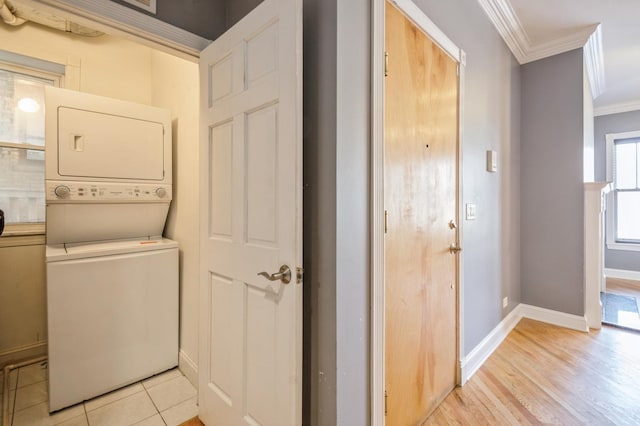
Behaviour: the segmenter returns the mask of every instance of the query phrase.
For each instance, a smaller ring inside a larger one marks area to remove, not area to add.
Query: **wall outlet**
[[[506,308],[508,305],[508,297],[504,297],[502,302],[503,308]]]
[[[472,203],[467,203],[466,206],[466,220],[475,220],[476,218],[476,205]]]

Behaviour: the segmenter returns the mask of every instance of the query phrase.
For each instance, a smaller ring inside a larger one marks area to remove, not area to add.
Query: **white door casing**
[[[296,271],[302,261],[302,97],[302,7],[301,0],[266,0],[202,52],[200,62],[201,147],[200,152],[200,265],[201,275],[199,327],[199,416],[206,425],[292,425],[301,423],[302,375],[302,285],[296,282]],[[276,273],[282,265],[288,265],[292,274],[291,283],[285,284],[258,276],[260,272]]]

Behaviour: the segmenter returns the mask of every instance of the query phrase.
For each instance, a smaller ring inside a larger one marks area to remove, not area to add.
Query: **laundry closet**
[[[165,215],[166,221],[144,232],[150,236],[163,235],[179,243],[179,274],[180,288],[176,287],[176,297],[180,302],[180,350],[174,337],[175,359],[192,383],[196,383],[197,348],[198,236],[197,232],[198,140],[197,118],[198,114],[197,67],[195,63],[119,38],[107,35],[95,38],[73,36],[37,25],[26,25],[12,32],[0,24],[0,49],[17,55],[60,64],[66,72],[61,87],[71,90],[143,105],[152,105],[170,111],[167,124],[171,141],[167,152],[173,156],[173,164],[165,166],[165,172],[173,177],[172,189],[164,188],[168,195],[162,208],[145,207],[145,213],[136,215],[127,213],[121,223],[143,222],[142,227],[150,227],[149,215]],[[47,292],[45,278],[45,233],[26,235],[6,231],[0,239],[0,300],[3,304],[0,314],[0,364],[47,354],[47,347],[50,342],[47,329]],[[85,222],[66,219],[68,223],[49,228],[53,237],[62,232],[65,239],[69,234],[69,225],[76,230]],[[95,240],[139,238],[126,234],[95,235]],[[105,224],[116,219],[106,216],[106,210],[95,215],[103,224],[93,228],[105,230]],[[87,249],[87,241],[67,244],[67,251]],[[161,246],[162,240],[157,243],[138,244],[148,254],[150,245]],[[91,171],[104,175],[105,162]],[[72,184],[77,198],[79,192],[91,193],[90,188],[80,191],[76,184]],[[83,140],[79,138],[75,148],[82,149]],[[142,158],[135,158],[139,165],[148,163]],[[46,51],[42,47],[42,40],[47,40]],[[115,252],[122,251],[122,247],[111,247]],[[142,195],[146,189],[139,187]]]

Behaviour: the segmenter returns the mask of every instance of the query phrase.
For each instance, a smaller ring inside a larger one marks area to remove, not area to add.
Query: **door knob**
[[[450,253],[454,254],[459,252],[462,251],[462,248],[457,246],[456,243],[451,243],[450,247],[449,248]]]
[[[284,284],[290,283],[291,279],[291,272],[290,268],[286,265],[282,265],[277,273],[270,274],[266,272],[261,272],[256,275],[261,276],[271,281],[280,281]]]

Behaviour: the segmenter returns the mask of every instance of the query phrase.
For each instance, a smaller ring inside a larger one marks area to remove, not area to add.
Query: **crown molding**
[[[558,38],[549,42],[528,46],[528,50],[523,64],[556,55],[576,49],[585,47],[592,35],[600,26],[598,23],[584,28],[574,33],[564,37]],[[601,42],[600,44],[600,50],[602,47]]]
[[[519,63],[524,64],[579,48],[584,48],[585,62],[593,96],[594,99],[604,92],[605,83],[601,28],[600,23],[585,27],[573,34],[544,43],[533,45],[520,21],[508,0],[477,0]]]
[[[584,55],[585,65],[591,88],[593,100],[605,92],[605,73],[602,40],[602,33],[601,26],[599,23],[594,31],[593,31],[584,47]]]
[[[636,111],[640,111],[640,99],[635,101],[627,102],[610,105],[603,106],[594,108],[594,116],[600,116]]]
[[[513,54],[521,65],[530,62],[562,53],[578,48],[584,47],[592,34],[600,26],[597,24],[592,26],[586,27],[575,33],[549,42],[535,45],[532,44],[529,37],[512,7],[509,0],[477,0]]]
[[[530,41],[511,5],[507,0],[477,0],[505,42],[520,64],[526,63],[526,59],[530,48]]]

